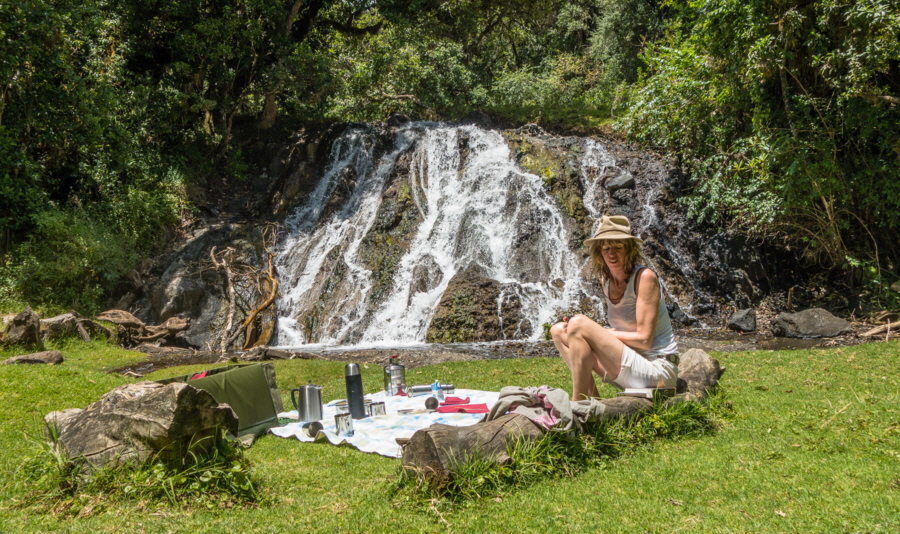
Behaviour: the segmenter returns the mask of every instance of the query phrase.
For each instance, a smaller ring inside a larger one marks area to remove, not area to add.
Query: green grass
[[[103,372],[142,357],[107,345],[75,342],[62,348],[67,361],[59,367],[0,366],[0,483],[0,532],[325,532],[716,532],[900,532],[900,374],[900,342],[821,350],[715,353],[728,369],[721,384],[734,410],[715,434],[657,441],[570,477],[557,476],[453,504],[432,507],[408,501],[396,488],[399,461],[323,444],[307,444],[266,435],[245,453],[263,497],[259,506],[227,509],[144,505],[126,500],[95,508],[87,518],[57,516],[17,506],[28,490],[15,472],[37,450],[22,435],[38,436],[41,417],[48,411],[86,405],[116,386],[133,380]],[[435,379],[469,388],[496,389],[505,385],[548,385],[568,388],[568,373],[558,358],[454,363],[408,371],[411,381],[426,383]],[[286,404],[290,388],[311,382],[322,384],[325,401],[343,396],[343,363],[294,360],[275,362],[279,382]],[[362,368],[367,393],[381,388],[380,366]],[[175,376],[207,366],[191,366],[157,372],[151,378]]]

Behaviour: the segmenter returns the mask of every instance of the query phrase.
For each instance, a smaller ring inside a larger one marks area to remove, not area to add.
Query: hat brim
[[[623,233],[608,233],[600,237],[595,237],[584,241],[583,244],[586,247],[590,247],[593,243],[606,240],[627,240],[632,239],[636,241],[637,243],[642,244],[643,242],[641,239],[632,235]]]

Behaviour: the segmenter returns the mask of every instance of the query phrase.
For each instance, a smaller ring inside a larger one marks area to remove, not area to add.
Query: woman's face
[[[625,267],[626,255],[625,244],[619,241],[608,240],[603,243],[601,247],[601,253],[604,261],[609,269],[616,272],[624,271]]]

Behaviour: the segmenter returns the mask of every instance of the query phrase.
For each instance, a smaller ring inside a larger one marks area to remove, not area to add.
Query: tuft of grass
[[[531,441],[517,441],[509,445],[508,451],[511,461],[502,465],[480,456],[467,457],[453,469],[453,475],[447,483],[441,485],[431,484],[422,474],[408,475],[401,469],[393,488],[400,501],[415,507],[427,507],[439,510],[489,497],[498,497],[505,492],[522,489],[548,478],[573,478],[591,469],[602,468],[618,458],[652,446],[658,440],[676,440],[682,438],[696,438],[711,435],[731,413],[731,405],[724,390],[717,389],[707,401],[674,403],[655,402],[650,409],[630,421],[615,419],[585,425],[582,433],[546,432],[540,439]]]
[[[115,464],[99,467],[93,466],[82,457],[69,458],[63,451],[54,426],[47,426],[47,440],[32,440],[36,450],[33,456],[26,457],[15,474],[13,485],[22,485],[23,497],[15,506],[32,512],[47,513],[64,517],[85,517],[107,509],[115,509],[128,501],[141,507],[212,508],[227,508],[255,506],[259,503],[259,493],[250,470],[250,465],[238,443],[228,440],[221,434],[205,438],[213,442],[203,447],[191,447],[193,451],[202,448],[204,453],[192,452],[179,459],[150,458],[146,461]]]

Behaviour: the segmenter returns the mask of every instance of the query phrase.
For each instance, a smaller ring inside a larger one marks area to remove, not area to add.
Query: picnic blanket
[[[428,396],[409,397],[388,395],[384,391],[364,396],[374,402],[385,401],[386,415],[353,420],[354,436],[337,436],[334,417],[338,412],[336,406],[338,400],[334,400],[326,404],[323,408],[322,430],[315,439],[307,436],[302,427],[304,423],[295,422],[269,429],[272,434],[284,438],[293,437],[303,442],[312,442],[318,440],[326,440],[335,445],[347,443],[364,452],[376,453],[384,456],[397,458],[401,458],[401,448],[395,440],[399,438],[409,438],[418,430],[437,424],[456,426],[468,426],[479,422],[483,416],[483,410],[476,413],[466,413],[454,412],[398,413],[399,410],[409,410],[424,411],[425,400]],[[489,409],[497,402],[499,393],[475,390],[457,389],[453,395],[460,398],[468,398],[469,406],[483,404]],[[297,418],[297,410],[278,414],[279,418]]]

